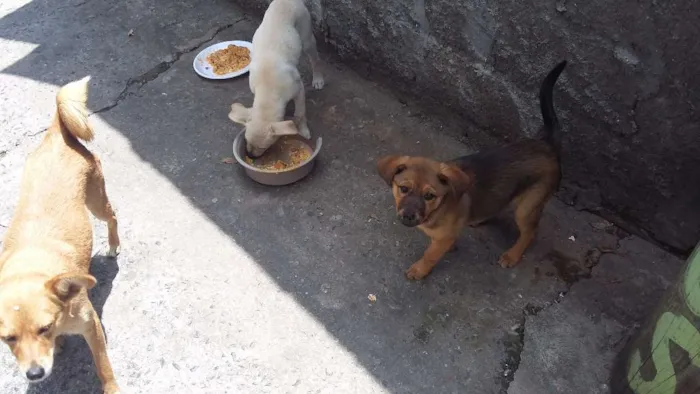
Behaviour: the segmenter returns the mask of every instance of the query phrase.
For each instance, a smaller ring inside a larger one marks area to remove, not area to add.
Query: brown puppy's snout
[[[424,219],[425,204],[422,198],[415,196],[407,196],[401,200],[397,208],[398,219],[402,222],[401,223],[408,227],[414,227],[421,224]]]

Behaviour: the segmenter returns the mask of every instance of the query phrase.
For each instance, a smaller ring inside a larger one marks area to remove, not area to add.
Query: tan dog
[[[324,80],[319,68],[320,62],[312,29],[310,15],[302,0],[273,0],[267,10],[261,24],[254,34],[252,45],[249,84],[254,97],[253,108],[247,108],[239,103],[232,104],[229,117],[232,121],[245,125],[245,134],[248,156],[259,157],[282,136],[298,134],[310,140],[311,135],[307,124],[305,102],[305,89],[297,67],[303,49],[308,57],[313,71],[313,88],[320,89],[324,86]],[[286,105],[292,99],[295,107],[294,121],[283,121]]]
[[[80,334],[85,338],[92,352],[105,393],[115,393],[119,391],[107,354],[105,338],[100,321],[87,295],[87,290],[96,285],[96,279],[89,274],[93,236],[87,210],[108,224],[109,256],[117,256],[119,245],[116,217],[107,198],[100,162],[77,138],[87,141],[93,139],[93,131],[87,123],[87,77],[62,87],[57,96],[57,113],[41,144],[27,159],[21,185],[19,202],[4,241],[4,248],[0,256],[0,338],[8,345],[15,356],[22,374],[31,382],[38,382],[49,376],[52,370],[54,354],[59,346],[57,337],[64,334]]]
[[[520,235],[515,244],[501,255],[499,262],[503,268],[515,266],[521,259],[524,252],[532,241],[544,206],[558,186],[561,177],[559,160],[560,144],[560,126],[554,110],[552,98],[554,85],[566,65],[566,60],[551,70],[542,83],[540,91],[540,103],[545,129],[544,139],[538,140],[527,140],[491,150],[459,158],[447,163],[442,163],[422,157],[390,156],[379,159],[378,173],[392,188],[399,220],[408,227],[417,227],[431,239],[431,243],[421,259],[410,267],[406,273],[408,278],[417,280],[425,277],[452,247],[466,224],[476,225],[493,217],[508,207],[512,207]]]

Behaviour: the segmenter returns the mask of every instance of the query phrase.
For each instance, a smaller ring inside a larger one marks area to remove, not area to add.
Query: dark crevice
[[[511,328],[511,332],[508,333],[504,342],[506,353],[506,357],[501,363],[501,373],[497,379],[501,385],[500,394],[507,394],[509,388],[520,366],[522,353],[524,349],[526,323],[528,317],[536,318],[543,311],[552,306],[561,303],[574,285],[582,279],[590,279],[593,270],[599,263],[601,258],[606,254],[614,254],[619,247],[619,243],[613,248],[601,248],[595,247],[588,250],[585,256],[584,269],[575,273],[575,276],[569,278],[570,280],[563,279],[566,284],[565,289],[559,292],[553,300],[548,301],[541,305],[536,305],[528,302],[523,308],[521,317],[518,324]]]
[[[630,111],[631,122],[631,126],[633,130],[633,134],[637,134],[640,132],[639,123],[637,120],[637,108],[640,101],[639,97],[637,97],[634,102]]]
[[[92,113],[96,114],[108,111],[119,105],[123,100],[139,91],[146,84],[154,80],[167,71],[184,55],[198,49],[203,45],[211,41],[222,31],[232,27],[238,23],[248,19],[244,17],[229,24],[218,27],[209,31],[205,36],[189,45],[168,56],[168,60],[161,62],[143,74],[137,77],[128,79],[124,88],[113,103],[97,110]]]
[[[500,383],[501,387],[500,394],[507,394],[509,388],[515,377],[515,374],[520,366],[521,356],[523,350],[525,337],[525,330],[526,310],[524,309],[518,324],[516,324],[506,336],[504,343],[506,353],[506,357],[501,363],[501,372],[497,379]]]

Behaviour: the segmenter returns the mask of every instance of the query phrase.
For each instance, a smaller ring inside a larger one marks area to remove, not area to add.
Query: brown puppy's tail
[[[93,130],[88,123],[88,113],[86,105],[88,84],[90,77],[88,76],[80,80],[68,83],[60,89],[57,95],[57,123],[61,131],[65,130],[73,137],[88,142],[92,140],[94,136]]]
[[[561,145],[561,128],[554,108],[553,99],[553,89],[556,82],[561,73],[567,65],[567,61],[562,61],[551,70],[542,83],[539,94],[540,106],[545,128],[545,133],[544,140],[553,146],[559,155]]]

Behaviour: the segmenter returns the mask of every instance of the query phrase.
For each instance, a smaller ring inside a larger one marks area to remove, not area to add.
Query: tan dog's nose
[[[45,376],[46,375],[45,370],[43,367],[36,365],[29,368],[26,373],[26,376],[28,380],[33,382],[42,380]]]

